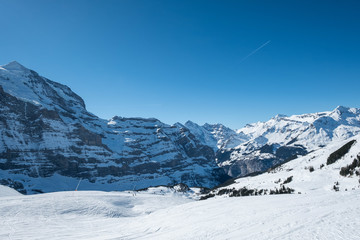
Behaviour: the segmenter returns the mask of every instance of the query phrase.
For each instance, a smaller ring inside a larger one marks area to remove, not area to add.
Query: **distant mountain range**
[[[185,124],[194,135],[201,140],[202,143],[218,149],[216,152],[216,162],[221,167],[232,177],[244,176],[252,173],[264,171],[273,166],[281,163],[287,160],[296,158],[301,155],[305,155],[310,152],[324,147],[333,142],[345,140],[357,135],[360,133],[360,109],[339,106],[332,111],[290,116],[278,115],[266,122],[260,122],[247,125],[236,132],[221,125],[210,125],[199,126],[193,123],[189,123]]]
[[[190,121],[184,124],[178,123],[171,126],[163,123],[156,119],[114,117],[109,120],[101,119],[87,111],[83,100],[68,87],[50,80],[16,62],[12,62],[0,68],[0,184],[7,185],[25,193],[32,193],[65,190],[73,190],[79,185],[79,189],[116,190],[138,189],[151,186],[184,183],[190,186],[199,186],[211,188],[226,181],[232,177],[239,177],[263,172],[274,166],[313,152],[318,152],[330,144],[352,138],[360,133],[360,110],[355,108],[338,107],[333,111],[287,117],[278,115],[266,122],[259,122],[235,131],[221,124],[207,124],[200,126]]]

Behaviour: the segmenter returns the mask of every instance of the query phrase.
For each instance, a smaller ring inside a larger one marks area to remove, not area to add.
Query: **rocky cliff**
[[[202,143],[184,126],[175,125],[171,126],[163,123],[156,119],[130,118],[115,117],[110,120],[101,119],[87,111],[83,100],[66,86],[49,80],[15,62],[0,67],[0,183],[14,187],[23,192],[29,193],[65,190],[74,190],[79,183],[79,189],[91,189],[114,190],[137,189],[151,186],[172,184],[181,182],[193,186],[213,187],[228,178],[222,169],[217,166],[213,149]]]

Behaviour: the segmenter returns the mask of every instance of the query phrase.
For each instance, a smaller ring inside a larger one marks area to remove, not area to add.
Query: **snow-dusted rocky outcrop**
[[[222,169],[217,166],[213,149],[204,144],[193,136],[186,127],[177,125],[171,126],[163,123],[156,119],[132,118],[113,117],[110,121],[101,119],[87,111],[83,100],[66,86],[49,80],[16,62],[12,62],[0,68],[0,184],[11,186],[24,193],[43,192],[65,190],[74,190],[81,179],[80,189],[122,190],[127,189],[135,189],[158,185],[166,185],[182,182],[192,186],[200,186],[211,187],[221,183],[227,176]]]

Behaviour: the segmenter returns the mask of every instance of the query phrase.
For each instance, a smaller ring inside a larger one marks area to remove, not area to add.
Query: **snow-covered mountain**
[[[171,184],[182,182],[192,186],[214,187],[230,177],[235,177],[258,174],[280,164],[322,149],[330,144],[349,139],[360,133],[360,109],[339,106],[333,111],[290,116],[278,115],[268,121],[249,124],[239,130],[235,131],[221,124],[205,124],[201,126],[190,121],[183,124],[177,123],[171,126],[154,119],[113,117],[109,120],[101,119],[87,111],[83,100],[68,87],[45,78],[16,62],[12,62],[0,68],[0,184],[9,185],[21,191],[30,193],[37,192],[75,189],[81,178],[82,189],[119,190]]]
[[[101,119],[87,111],[83,100],[66,86],[49,80],[16,62],[12,62],[0,67],[0,184],[11,186],[22,192],[33,193],[75,189],[81,179],[81,189],[121,190],[147,187],[157,185],[164,185],[182,182],[192,186],[198,186],[213,187],[229,177],[216,165],[214,151],[208,146],[203,144],[193,136],[186,127],[177,125],[171,126],[163,123],[156,119],[132,118],[113,117],[110,121]]]
[[[221,185],[203,198],[218,196],[238,196],[259,195],[289,193],[304,194],[317,192],[346,191],[352,191],[360,188],[360,135],[346,140],[335,141],[325,147],[313,151],[305,156],[301,156],[293,160],[271,168],[266,172],[256,176],[242,177],[231,180]]]
[[[187,121],[184,126],[189,129],[191,133],[195,135],[197,139],[198,139],[205,145],[207,145],[213,148],[215,152],[219,149],[224,149],[231,148],[235,147],[248,140],[249,140],[247,136],[241,133],[237,133],[233,130],[221,124],[209,124],[207,123],[201,126],[191,121]]]
[[[202,126],[189,121],[183,125],[178,123],[172,126],[163,123],[156,119],[114,117],[109,120],[100,119],[86,110],[83,100],[66,86],[51,81],[17,63],[13,62],[0,68],[0,214],[3,219],[0,229],[0,238],[23,239],[73,238],[80,239],[201,239],[333,239],[358,239],[359,217],[359,205],[355,204],[360,195],[360,109],[340,107],[328,112],[290,116],[279,115],[267,121],[248,125],[236,131],[219,124],[206,124]],[[221,183],[213,189],[189,188],[183,183],[172,187],[161,186],[150,188],[145,187],[160,185],[171,185],[182,182],[192,186],[212,187]],[[107,190],[142,189],[138,191],[109,192],[95,191],[72,191],[76,189],[83,190]],[[25,196],[3,185],[7,185],[23,193],[59,192]],[[238,178],[229,180],[224,170],[231,175]],[[263,195],[243,198],[228,197]],[[293,193],[279,196],[268,195]]]
[[[339,106],[332,111],[290,116],[278,115],[266,122],[261,122],[249,124],[235,132],[219,124],[215,125],[206,125],[202,126],[192,123],[184,124],[197,138],[201,139],[202,143],[210,146],[217,150],[216,155],[216,159],[219,166],[223,168],[230,176],[235,177],[262,172],[273,166],[297,157],[299,155],[304,155],[310,152],[324,147],[331,143],[348,139],[360,133],[360,109]],[[222,126],[211,128],[208,126]]]
[[[236,131],[240,134],[244,134],[252,139],[256,143],[260,145],[277,143],[289,145],[300,144],[310,150],[326,145],[334,140],[342,140],[353,136],[360,132],[360,109],[359,109],[340,106],[332,111],[311,114],[295,115],[288,117],[283,115],[279,115],[266,122],[260,122],[248,125],[245,127]]]

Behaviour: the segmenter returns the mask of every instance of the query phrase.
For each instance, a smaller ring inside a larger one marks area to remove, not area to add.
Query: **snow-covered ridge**
[[[341,140],[356,135],[360,129],[360,109],[339,106],[332,111],[315,113],[311,114],[295,115],[289,117],[283,116],[279,117],[275,117],[266,122],[261,122],[250,124],[236,131],[239,134],[244,134],[254,141],[258,142],[275,143],[283,144],[294,140],[303,145],[303,143],[312,149],[321,145],[325,145],[332,140]]]
[[[68,87],[64,85],[54,82],[41,76],[34,71],[27,68],[15,61],[14,61],[6,65],[1,66],[0,71],[0,83],[4,91],[22,100],[32,103],[39,104],[48,109],[52,109],[56,110],[78,112],[83,114],[86,111],[84,101]]]
[[[13,61],[5,65],[1,66],[0,67],[1,68],[8,71],[18,71],[25,72],[29,72],[31,71],[16,61]]]

